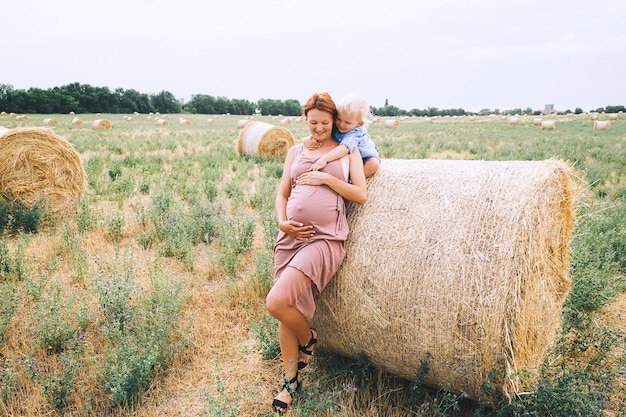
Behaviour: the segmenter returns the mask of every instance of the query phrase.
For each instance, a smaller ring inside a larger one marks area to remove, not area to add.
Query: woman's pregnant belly
[[[293,188],[287,204],[287,216],[289,220],[298,221],[306,225],[311,224],[317,231],[327,229],[333,229],[337,221],[338,215],[337,199],[339,198],[333,191],[323,186],[317,186],[299,185]]]

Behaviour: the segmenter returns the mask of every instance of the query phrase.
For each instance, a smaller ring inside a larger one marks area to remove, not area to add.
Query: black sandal
[[[295,376],[289,381],[285,380],[281,390],[279,393],[285,389],[292,400],[292,402],[296,392],[300,390],[301,386],[301,382],[299,380],[299,372],[296,372]],[[288,408],[290,404],[288,404],[281,400],[274,398],[272,404],[273,410],[281,415],[287,412]],[[281,409],[285,411],[281,411]]]
[[[311,335],[311,339],[305,346],[299,345],[299,351],[303,353],[312,357],[314,350],[314,346],[318,341],[316,337],[318,331],[312,328],[310,329]],[[299,358],[298,361],[298,371],[302,370],[308,365],[308,361],[306,362]],[[309,361],[312,359],[309,357]],[[312,333],[315,332],[315,336],[314,333]]]

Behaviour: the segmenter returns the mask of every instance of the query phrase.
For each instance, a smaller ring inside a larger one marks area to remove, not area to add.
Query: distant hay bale
[[[28,119],[28,116],[26,115],[16,115],[15,118],[17,121],[23,121]]]
[[[421,361],[426,360],[429,370],[424,379],[426,386],[441,387],[450,382],[452,392],[469,394],[470,398],[493,401],[482,392],[481,385],[490,383],[496,394],[510,397],[524,391],[531,380],[537,377],[541,364],[560,327],[563,303],[571,285],[568,273],[570,235],[573,225],[573,201],[576,188],[569,165],[559,160],[537,161],[384,160],[379,171],[368,180],[368,199],[366,205],[349,204],[348,209],[349,234],[346,259],[334,278],[318,299],[313,324],[319,331],[326,350],[351,358],[364,354],[374,365],[403,378],[415,380]],[[527,372],[530,379],[517,378]]]
[[[238,129],[242,129],[247,126],[250,121],[249,119],[242,119],[237,122],[237,127]]]
[[[508,118],[509,125],[518,125],[520,121],[519,117],[517,116],[512,116]]]
[[[56,125],[58,124],[56,120],[52,118],[45,118],[44,120],[43,118],[43,123],[47,125]]]
[[[541,126],[543,119],[541,118],[534,118],[533,121],[533,125],[536,126]]]
[[[283,127],[257,121],[251,121],[240,131],[237,146],[237,151],[240,156],[247,155],[252,156],[269,157],[273,156],[285,158],[288,150],[296,143],[292,133],[287,129]]]
[[[184,118],[179,118],[178,120],[180,125],[189,126],[191,125],[191,123],[188,119]]]
[[[70,115],[75,115],[75,112],[74,111],[70,111],[69,114]]]
[[[610,128],[610,121],[606,120],[607,121],[594,120],[594,130],[609,130]]]
[[[75,125],[82,125],[83,121],[78,117],[74,117],[72,120],[72,124]]]
[[[541,131],[542,130],[554,130],[555,128],[555,121],[553,120],[543,120],[540,124]]]
[[[213,124],[215,123],[215,119],[213,118],[209,118],[208,120],[207,118],[207,123],[209,124]]]
[[[168,126],[169,124],[168,120],[167,120],[163,118],[158,118],[156,121],[157,125],[162,126]]]
[[[476,121],[477,119],[478,118],[474,115],[472,115],[468,117],[469,121]]]
[[[384,127],[387,128],[396,128],[400,125],[399,124],[398,120],[392,119],[386,119],[384,123]]]
[[[7,113],[5,111],[1,111],[3,112],[0,112],[0,116],[7,116]]]
[[[589,116],[589,120],[594,121],[599,119],[599,115],[596,113],[591,113]]]
[[[104,119],[95,119],[92,124],[92,128],[95,129],[106,130],[111,128],[111,124],[108,120]]]
[[[618,120],[618,115],[617,113],[613,113],[608,115],[608,119],[613,121]]]
[[[77,199],[81,197],[86,188],[86,176],[81,159],[70,143],[62,137],[58,136],[49,128],[24,128],[11,129],[0,136],[0,148],[4,151],[0,152],[0,190],[7,190],[12,196],[28,206],[32,206],[43,196],[48,211],[53,214],[67,214],[72,212]]]

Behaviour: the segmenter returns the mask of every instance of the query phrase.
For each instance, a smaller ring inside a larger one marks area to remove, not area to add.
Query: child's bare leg
[[[370,158],[365,159],[363,164],[364,170],[364,174],[366,178],[371,176],[372,175],[376,172],[377,172],[380,166],[380,163],[378,159],[374,157],[370,157]]]

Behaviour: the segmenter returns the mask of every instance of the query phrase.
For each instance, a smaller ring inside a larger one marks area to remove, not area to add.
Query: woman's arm
[[[363,162],[359,151],[356,149],[348,155],[350,166],[349,170],[351,182],[347,182],[343,180],[325,172],[315,171],[306,172],[298,176],[297,180],[300,184],[313,185],[327,185],[345,199],[355,202],[361,205],[365,203],[367,196],[366,180],[364,175],[363,166]]]

